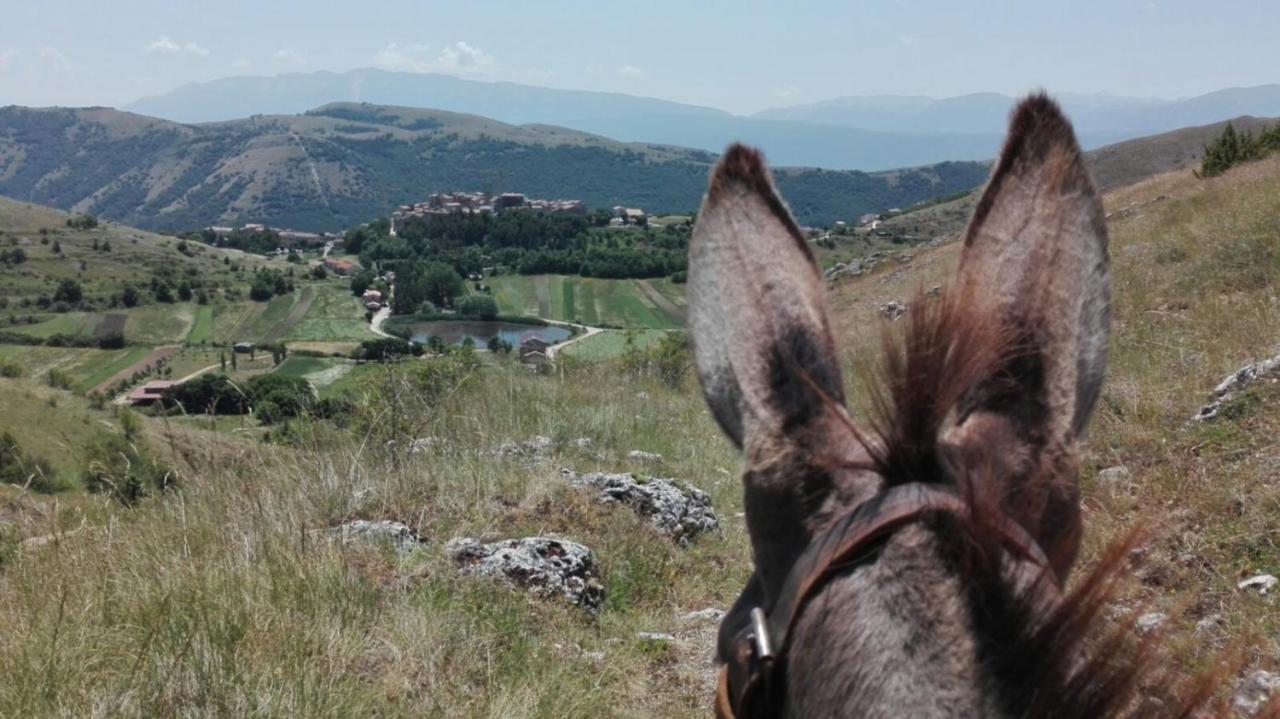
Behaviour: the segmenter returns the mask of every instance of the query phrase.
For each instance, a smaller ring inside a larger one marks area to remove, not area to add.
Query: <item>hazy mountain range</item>
[[[301,229],[337,230],[384,215],[399,205],[441,190],[521,191],[535,197],[583,199],[590,207],[632,206],[659,213],[692,212],[700,201],[715,154],[700,150],[657,144],[627,143],[548,124],[511,125],[476,115],[412,108],[336,102],[303,114],[267,115],[203,124],[186,124],[105,108],[0,108],[0,195],[75,211],[90,212],[147,229],[180,230],[253,221]],[[801,223],[825,223],[968,189],[984,181],[987,165],[975,162],[948,162],[930,166],[876,173],[795,168],[777,168],[777,178]]]
[[[483,82],[442,75],[363,69],[339,73],[323,72],[234,77],[185,85],[165,94],[139,100],[123,108],[132,112],[188,123],[228,120],[259,114],[297,114],[331,102],[355,102],[429,108],[481,115],[509,124],[551,124],[630,142],[668,144],[719,152],[731,141],[742,140],[763,147],[774,164],[870,170],[929,164],[949,160],[987,160],[997,152],[1014,98],[990,92],[943,99],[892,95],[849,97],[764,111],[751,116],[737,116],[717,109],[618,93],[545,88],[505,82]],[[1233,88],[1175,101],[1104,95],[1059,95],[1087,149],[1129,138],[1246,115],[1280,116],[1280,84],[1249,88]]]

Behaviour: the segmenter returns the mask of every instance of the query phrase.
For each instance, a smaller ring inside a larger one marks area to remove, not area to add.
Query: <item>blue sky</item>
[[[234,75],[370,67],[414,71],[439,71],[471,78],[648,95],[742,112],[848,95],[887,94],[954,95],[980,91],[1018,93],[1039,85],[1053,91],[1168,97],[1188,96],[1221,88],[1280,82],[1275,36],[1280,29],[1280,3],[1173,0],[1093,0],[1058,2],[899,0],[792,2],[649,0],[642,2],[365,1],[353,2],[242,0],[0,0],[0,104],[118,105],[189,82]]]

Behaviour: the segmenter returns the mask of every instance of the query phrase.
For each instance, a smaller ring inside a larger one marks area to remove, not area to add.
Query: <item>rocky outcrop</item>
[[[1208,402],[1192,417],[1192,421],[1205,421],[1217,417],[1222,408],[1248,386],[1265,379],[1274,379],[1280,375],[1280,354],[1267,359],[1242,367],[1224,379],[1213,391]]]
[[[657,462],[662,460],[663,458],[661,454],[640,450],[631,450],[628,454],[628,458],[634,460],[644,462]]]
[[[423,542],[411,528],[400,522],[392,520],[353,520],[328,529],[328,533],[336,537],[345,544],[362,543],[392,546],[397,552],[409,552],[421,546]]]
[[[649,518],[652,526],[660,533],[683,545],[698,534],[720,527],[708,494],[685,483],[671,479],[647,477],[641,478],[626,473],[593,473],[581,474],[564,468],[562,474],[572,486],[593,490],[602,502],[624,504],[639,514]]]
[[[499,445],[488,453],[492,456],[502,458],[517,458],[532,459],[541,458],[554,449],[555,443],[551,437],[537,435],[524,442],[507,441]]]
[[[528,537],[485,544],[474,538],[456,538],[446,544],[445,553],[455,564],[460,574],[495,578],[542,596],[561,596],[593,613],[602,606],[606,592],[596,576],[596,559],[591,549],[575,542],[549,537]]]
[[[900,318],[905,315],[908,309],[906,304],[893,300],[879,306],[879,311],[882,316],[892,321]]]

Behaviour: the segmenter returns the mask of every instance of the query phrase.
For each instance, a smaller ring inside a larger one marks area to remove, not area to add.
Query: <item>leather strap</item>
[[[717,716],[730,719],[776,716],[781,713],[784,692],[786,655],[790,634],[807,601],[837,573],[857,564],[899,529],[932,514],[949,514],[966,521],[971,515],[971,506],[948,486],[913,483],[892,487],[839,518],[812,540],[790,570],[778,596],[767,612],[767,636],[764,643],[773,647],[771,656],[758,656],[759,642],[751,625],[743,629],[734,641],[731,656],[726,658],[717,689],[716,706]],[[1001,514],[999,530],[1006,546],[1053,578],[1048,559],[1035,541],[1018,523]]]

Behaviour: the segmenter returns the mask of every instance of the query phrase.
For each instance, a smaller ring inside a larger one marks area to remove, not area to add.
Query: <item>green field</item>
[[[345,281],[329,281],[313,285],[314,299],[304,318],[290,329],[284,336],[285,341],[304,341],[311,342],[360,341],[377,337],[369,329],[369,323],[365,318],[365,311],[358,298],[354,297]]]
[[[323,358],[296,355],[288,357],[274,372],[286,376],[303,377],[317,387],[324,387],[332,384],[350,372],[356,366],[352,362],[334,358]]]
[[[58,369],[70,375],[73,389],[79,392],[87,391],[145,356],[152,350],[148,347],[133,346],[118,350],[66,347],[32,347],[16,345],[0,345],[0,359],[11,359],[17,361],[33,379],[43,380],[51,370]]]
[[[561,350],[563,354],[577,359],[590,360],[612,359],[620,356],[627,350],[627,339],[629,334],[634,347],[640,348],[651,346],[668,333],[663,330],[608,330],[574,342]]]
[[[589,325],[637,328],[670,329],[683,327],[686,308],[683,287],[673,284],[668,278],[614,280],[556,275],[503,275],[487,279],[503,314],[535,316],[556,320],[583,323]]]
[[[202,305],[197,307],[192,327],[187,337],[187,342],[194,344],[201,344],[209,342],[212,338],[214,327],[214,307],[209,305]]]
[[[55,335],[66,335],[71,336],[92,335],[96,320],[96,313],[74,312],[61,313],[37,323],[5,327],[6,330],[34,337],[45,338]]]
[[[198,312],[206,310],[190,303],[161,304],[157,303],[128,309],[116,309],[104,312],[69,312],[53,315],[39,323],[6,327],[6,330],[35,337],[46,338],[55,335],[65,335],[82,339],[93,339],[100,324],[109,319],[108,315],[123,315],[127,317],[124,327],[124,337],[129,344],[150,345],[177,343],[186,340],[197,324]]]
[[[180,343],[186,340],[194,325],[197,306],[192,303],[167,304],[157,303],[134,308],[128,311],[125,332],[126,341],[133,344],[155,345]]]

